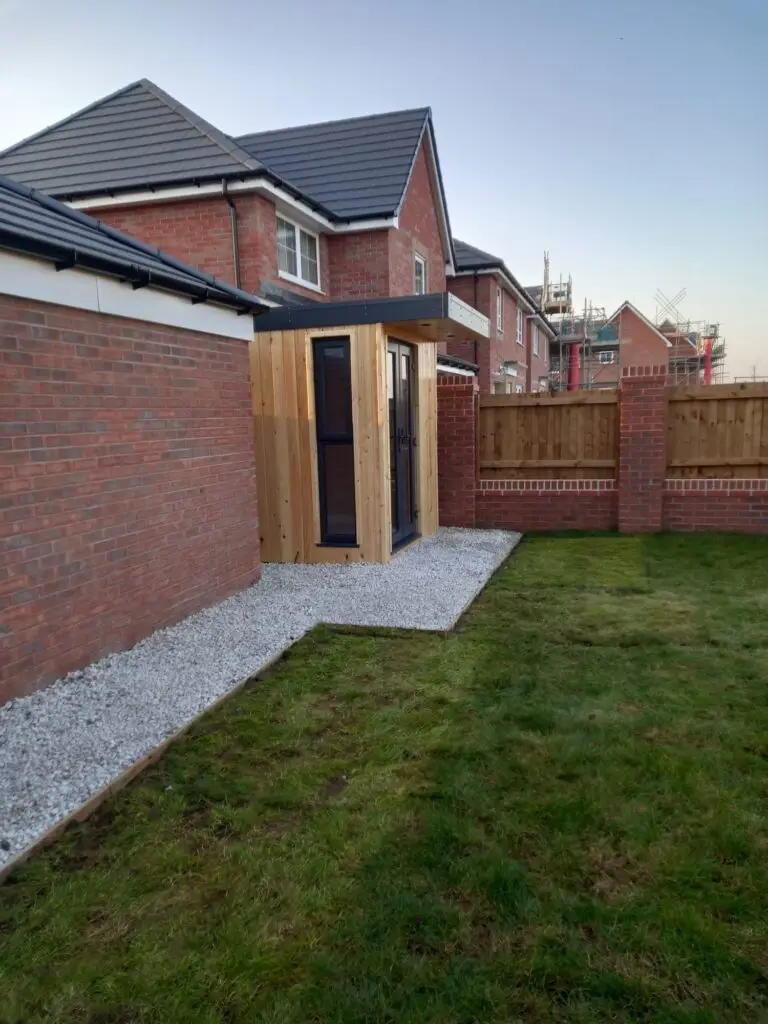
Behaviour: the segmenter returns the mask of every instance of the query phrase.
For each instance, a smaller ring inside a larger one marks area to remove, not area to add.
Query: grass
[[[258,1022],[284,1024],[559,1022],[702,1022],[768,1021],[768,537],[532,538],[498,574],[452,636],[352,634],[317,629],[293,648],[275,672],[212,713],[142,778],[0,886],[0,1022]]]

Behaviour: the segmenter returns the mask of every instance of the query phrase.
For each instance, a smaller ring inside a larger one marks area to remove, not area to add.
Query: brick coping
[[[666,491],[670,492],[707,493],[720,493],[724,494],[739,493],[768,493],[768,478],[666,478],[664,486]]]
[[[519,492],[523,491],[530,492],[558,493],[563,492],[612,492],[617,490],[617,483],[615,479],[482,479],[478,481],[478,493]]]

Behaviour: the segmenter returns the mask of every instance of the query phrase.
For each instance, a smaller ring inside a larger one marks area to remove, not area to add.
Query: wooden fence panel
[[[671,477],[724,477],[751,478],[768,476],[768,384],[717,385],[705,387],[675,387],[668,391],[667,442],[667,475]]]
[[[615,390],[584,391],[557,394],[483,395],[480,399],[479,424],[479,477],[486,479],[581,479],[614,478],[616,474],[618,434],[618,394]]]

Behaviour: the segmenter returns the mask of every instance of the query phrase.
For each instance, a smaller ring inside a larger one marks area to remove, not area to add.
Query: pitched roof
[[[0,174],[7,175],[59,198],[68,199],[89,194],[172,183],[187,183],[248,174],[262,170],[259,160],[243,150],[227,136],[179,103],[148,80],[141,79],[92,104],[0,153]]]
[[[266,307],[255,297],[191,267],[170,256],[18,182],[0,175],[0,248],[54,262],[59,269],[77,268],[116,277],[139,286],[152,286],[192,297],[199,301],[210,301],[242,311],[263,311]]]
[[[504,260],[458,239],[454,239],[454,247],[456,262],[456,270],[504,269]]]
[[[627,299],[607,318],[606,323],[612,323],[626,308],[633,313],[663,341],[664,341],[667,347],[671,348],[672,344],[666,336],[642,313]]]
[[[401,204],[420,142],[431,115],[430,108],[419,108],[245,135],[235,138],[236,143],[281,178],[290,183],[341,219],[395,215]]]

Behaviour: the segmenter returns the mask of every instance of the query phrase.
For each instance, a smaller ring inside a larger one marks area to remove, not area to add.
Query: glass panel
[[[301,276],[304,280],[315,284],[319,284],[317,248],[317,239],[303,231],[300,231],[301,261]]]
[[[420,295],[425,293],[426,289],[426,262],[420,256],[414,256],[414,293]]]
[[[325,345],[322,350],[321,383],[323,393],[322,407],[320,411],[320,426],[322,435],[326,438],[348,436],[352,434],[352,418],[350,384],[350,370],[347,346],[341,344],[337,346]]]
[[[277,221],[277,237],[279,270],[297,276],[297,261],[295,227],[278,216]]]
[[[326,530],[329,537],[355,538],[356,528],[354,479],[354,459],[353,444],[325,444],[324,450]]]
[[[399,518],[397,506],[397,472],[396,399],[395,392],[396,352],[389,351],[387,355],[388,379],[389,423],[390,466],[392,530],[396,532],[399,528]]]

